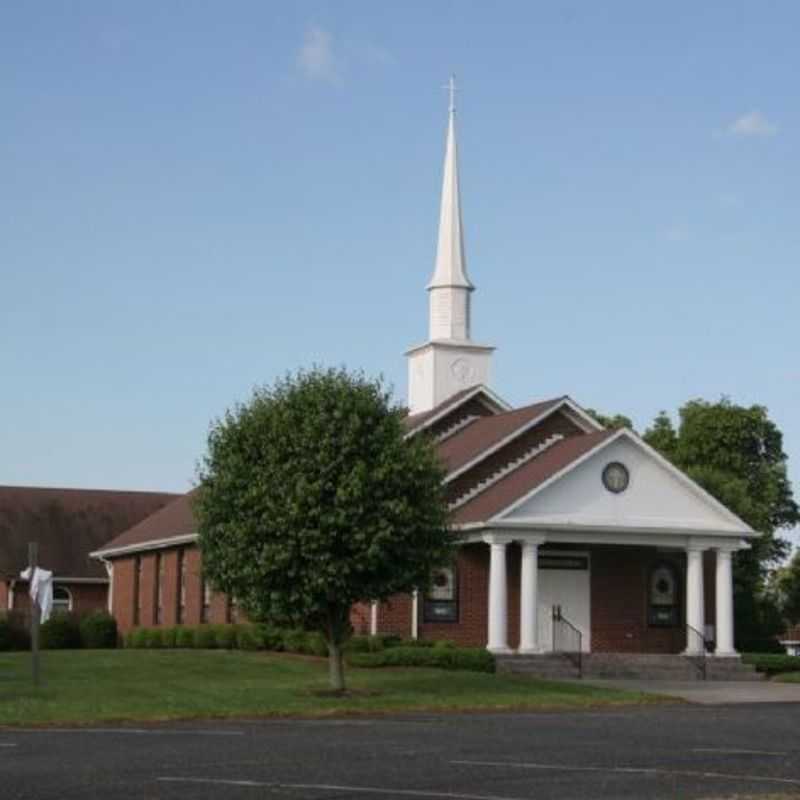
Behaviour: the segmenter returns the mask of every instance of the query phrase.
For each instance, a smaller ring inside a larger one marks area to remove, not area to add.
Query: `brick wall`
[[[593,652],[640,652],[663,653],[678,652],[685,647],[685,633],[683,629],[685,585],[685,555],[678,553],[674,554],[658,553],[654,548],[610,547],[591,548],[591,643]],[[679,628],[651,627],[648,623],[648,584],[651,571],[658,563],[670,563],[676,570],[681,600],[681,618]]]
[[[96,584],[66,583],[60,582],[56,585],[66,588],[70,592],[72,600],[72,612],[80,615],[96,611],[107,611],[108,584]],[[30,600],[28,592],[28,583],[17,581],[14,588],[14,611],[27,612],[30,608]],[[7,609],[7,596],[6,603],[0,604],[0,608]]]
[[[0,583],[0,610],[4,611],[8,609],[9,587],[9,583],[3,579]]]
[[[577,548],[590,553],[591,647],[595,652],[680,652],[685,646],[685,556],[681,553],[659,553],[654,548],[610,547]],[[420,639],[449,639],[460,645],[484,647],[487,643],[489,548],[481,543],[461,547],[457,563],[459,610],[457,623],[427,623],[422,620],[423,603],[420,597]],[[651,627],[648,621],[648,586],[651,570],[664,561],[675,567],[678,577],[681,612],[679,627],[674,628]],[[519,645],[519,615],[521,548],[513,543],[507,551],[508,597],[508,642],[512,649]],[[411,616],[410,598],[398,596],[392,599],[392,606],[382,605],[379,611],[378,628],[381,633],[410,634]],[[704,573],[707,622],[714,623],[714,597],[715,555],[707,553]],[[364,608],[364,623],[368,631],[369,609]]]

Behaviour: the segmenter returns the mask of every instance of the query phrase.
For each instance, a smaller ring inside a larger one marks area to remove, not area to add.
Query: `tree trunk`
[[[336,691],[342,691],[345,689],[342,648],[339,642],[328,641],[329,657],[329,675],[331,688]]]

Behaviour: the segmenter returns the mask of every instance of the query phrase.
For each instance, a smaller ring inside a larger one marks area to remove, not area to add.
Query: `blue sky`
[[[446,117],[445,80],[457,73],[462,188],[469,274],[475,284],[474,338],[496,346],[494,387],[513,404],[566,393],[584,405],[627,414],[643,429],[661,408],[673,411],[693,397],[765,404],[783,431],[796,487],[800,490],[799,258],[800,112],[797,96],[799,7],[794,3],[375,3],[55,2],[5,4],[0,13],[0,388],[0,483],[183,490],[191,483],[210,419],[287,370],[317,362],[382,372],[402,397],[406,383],[403,350],[426,336],[426,283],[433,265]]]

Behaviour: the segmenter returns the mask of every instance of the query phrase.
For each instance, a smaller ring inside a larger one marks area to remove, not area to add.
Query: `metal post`
[[[30,627],[33,683],[35,687],[40,687],[39,639],[40,609],[38,601],[31,598],[30,603]],[[38,543],[34,542],[29,542],[29,591],[32,584],[35,571],[38,565]]]

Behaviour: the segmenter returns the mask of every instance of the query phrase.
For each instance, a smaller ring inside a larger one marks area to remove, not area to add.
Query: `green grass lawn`
[[[327,664],[326,660],[279,654],[232,651],[154,650],[103,650],[94,651],[47,651],[41,654],[43,687],[32,689],[29,653],[0,654],[0,725],[31,725],[64,723],[87,724],[99,722],[270,716],[313,716],[430,710],[576,709],[599,706],[663,702],[663,698],[642,693],[610,690],[573,683],[559,683],[512,676],[415,668],[347,670],[347,680],[354,694],[344,697],[320,696],[319,692],[327,687]]]
[[[800,683],[800,672],[787,672],[778,674],[772,677],[772,680],[776,682],[796,683]]]

